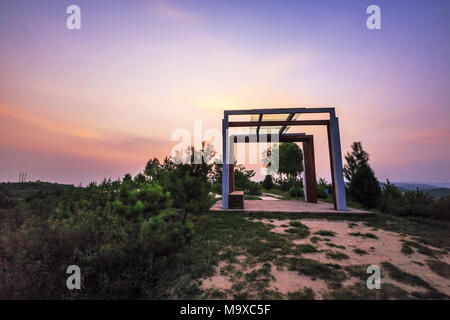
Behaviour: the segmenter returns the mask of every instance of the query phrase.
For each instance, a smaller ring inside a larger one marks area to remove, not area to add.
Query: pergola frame
[[[260,127],[281,126],[279,133],[279,142],[291,141],[296,142],[303,142],[305,157],[305,180],[308,182],[306,186],[306,199],[310,202],[316,202],[315,175],[313,137],[309,135],[284,133],[288,126],[302,126],[323,125],[327,126],[328,142],[329,147],[331,172],[333,189],[334,205],[335,209],[339,211],[346,211],[346,206],[345,187],[343,175],[341,147],[338,118],[336,117],[334,107],[328,108],[283,108],[261,109],[239,110],[225,110],[222,122],[223,150],[222,185],[222,204],[224,209],[229,209],[228,200],[229,194],[233,191],[234,171],[234,157],[230,157],[233,153],[234,147],[234,143],[239,142],[243,137],[243,142],[260,142]],[[292,120],[296,114],[301,114],[304,113],[329,113],[330,120]],[[230,127],[256,127],[256,135],[238,135],[230,136],[228,130]],[[235,115],[258,115],[258,121],[229,121],[229,117]],[[263,115],[283,114],[287,114],[286,119],[278,121],[263,121]],[[270,142],[270,135],[268,135],[264,141]],[[314,183],[311,182],[314,177]]]

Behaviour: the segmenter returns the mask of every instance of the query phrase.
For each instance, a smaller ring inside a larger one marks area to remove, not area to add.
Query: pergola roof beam
[[[329,125],[329,120],[305,120],[287,121],[283,120],[281,121],[257,121],[259,122],[253,121],[239,121],[229,122],[229,127],[252,127],[256,126],[260,127],[267,126],[302,126],[325,125]]]
[[[334,108],[330,107],[331,108],[307,108],[301,107],[303,108],[284,108],[262,109],[258,109],[236,110],[225,110],[224,113],[225,116],[230,115],[236,115],[257,114],[280,114],[303,113],[328,113],[334,116],[335,113]]]
[[[286,121],[291,121],[295,114],[296,113],[291,113],[291,115],[290,113],[286,119]],[[287,127],[286,125],[283,125],[280,130],[279,132],[280,136]]]

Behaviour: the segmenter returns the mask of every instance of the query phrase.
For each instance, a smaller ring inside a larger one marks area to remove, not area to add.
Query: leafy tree
[[[356,170],[348,187],[349,194],[352,199],[358,201],[364,206],[368,208],[375,208],[379,205],[381,194],[381,189],[378,181],[374,174],[373,170],[369,166],[368,164],[362,164],[356,168]]]
[[[278,148],[270,149],[272,148],[267,149],[264,153],[263,163],[268,169],[272,168],[271,157],[273,154],[278,155],[278,170],[279,178],[277,181],[283,191],[288,191],[292,186],[300,188],[302,186],[300,175],[303,170],[303,153],[296,143],[290,142],[284,142],[279,144]]]
[[[130,173],[126,173],[123,179],[123,183],[130,184],[134,183],[133,182],[133,181],[132,177]]]
[[[271,160],[270,162],[271,157],[274,153],[278,155],[278,172],[280,175],[280,180],[285,174],[287,179],[296,179],[300,175],[303,170],[303,154],[301,150],[296,143],[290,142],[281,142],[278,147],[272,150],[271,148],[267,149],[263,154],[263,162],[268,169],[272,166]]]
[[[162,169],[161,165],[158,159],[157,158],[153,158],[148,161],[144,170],[144,174],[152,181],[153,180],[158,180],[158,178]]]
[[[133,180],[136,185],[142,184],[146,182],[146,178],[144,174],[140,173],[138,173],[134,178]]]
[[[234,178],[235,188],[239,190],[245,190],[246,187],[251,178],[255,176],[255,174],[256,174],[254,170],[247,170],[244,165],[239,164],[241,165],[235,165],[234,172]]]
[[[288,179],[297,179],[303,170],[303,154],[301,150],[296,143],[290,142],[284,142],[279,145],[279,170],[280,174],[285,174]]]
[[[354,175],[357,169],[362,166],[368,164],[369,157],[368,153],[363,150],[361,142],[354,142],[351,147],[352,147],[352,153],[348,152],[345,157],[347,164],[343,167],[344,176],[348,182],[351,182]]]
[[[255,170],[247,170],[244,165],[235,165],[234,176],[234,181],[236,190],[243,190],[246,194],[253,195],[261,195],[261,185],[256,182],[250,179],[256,175]]]
[[[192,160],[197,159],[204,159],[202,154],[206,152],[211,153],[208,147],[198,151],[192,148],[191,161],[177,164],[170,159],[166,158],[163,165],[163,171],[159,178],[159,181],[166,191],[169,191],[173,199],[175,207],[183,210],[184,213],[183,224],[186,220],[187,212],[194,213],[199,213],[208,209],[212,203],[212,199],[209,194],[211,190],[211,185],[209,182],[209,177],[211,172],[212,164],[208,164],[203,161],[197,164]]]
[[[221,194],[222,190],[222,164],[216,163],[214,163],[211,168],[208,178],[212,183],[211,191],[217,194]]]

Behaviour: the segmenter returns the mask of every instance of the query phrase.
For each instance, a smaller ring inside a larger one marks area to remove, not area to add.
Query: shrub
[[[303,197],[304,195],[303,189],[299,187],[293,186],[289,189],[289,195],[294,198]]]
[[[397,188],[388,182],[384,187],[382,192],[380,209],[385,212],[400,216],[405,216],[428,217],[441,220],[450,220],[450,196],[445,197],[435,200],[428,194],[420,190],[400,192]]]
[[[326,180],[323,178],[319,178],[318,182],[317,183],[317,197],[321,199],[326,199],[329,193],[330,195],[331,193],[332,188],[331,184],[328,184]]]
[[[262,187],[260,183],[250,180],[255,174],[255,170],[248,170],[242,165],[236,165],[234,173],[234,182],[236,190],[242,190],[245,194],[250,195],[262,195],[261,189]]]
[[[318,185],[317,188],[317,197],[321,199],[326,199],[328,195],[327,194],[326,187],[322,186],[323,185]]]
[[[2,192],[2,190],[0,190],[0,208],[6,209],[14,207],[15,203],[14,201],[7,198]]]
[[[262,183],[263,188],[268,189],[268,190],[273,188],[274,184],[273,179],[271,175],[266,175]]]
[[[163,192],[163,188],[159,185],[147,183],[142,185],[140,190],[129,189],[124,185],[119,194],[119,198],[115,200],[112,204],[113,211],[130,219],[137,219],[140,217],[144,219],[156,214],[161,210],[169,207],[171,204],[170,194],[167,192]]]
[[[218,194],[221,194],[222,192],[222,183],[220,182],[216,182],[212,184],[211,188],[211,192]]]
[[[450,220],[450,196],[445,196],[447,197],[442,197],[437,201],[434,202],[434,210],[435,208],[434,216],[435,218],[443,220]]]
[[[206,168],[202,168],[200,164],[181,164],[175,166],[175,168],[167,171],[163,180],[163,184],[164,190],[168,191],[173,199],[174,206],[183,210],[187,213],[199,213],[203,211],[208,210],[212,203],[212,199],[209,194],[211,186],[207,179],[208,169]]]
[[[400,191],[395,185],[391,184],[389,180],[387,180],[387,182],[383,187],[381,195],[380,208],[382,211],[387,212],[391,211],[396,204],[398,204],[402,197],[402,193]]]
[[[247,182],[244,192],[249,195],[261,195],[262,193],[261,188],[262,188],[261,184],[253,181],[248,181],[250,182]]]
[[[39,299],[100,298],[118,299],[157,298],[164,296],[163,284],[171,279],[181,251],[191,238],[192,222],[183,223],[183,216],[175,209],[170,207],[171,203],[169,194],[163,191],[162,187],[154,183],[141,185],[139,190],[130,189],[128,176],[126,181],[118,185],[106,181],[100,187],[93,184],[86,188],[76,188],[61,192],[47,193],[37,193],[29,197],[24,209],[27,215],[17,214],[24,218],[18,223],[0,223],[0,234],[5,235],[0,242],[0,257],[2,264],[0,271],[0,298]],[[80,266],[82,277],[83,290],[68,290],[65,286],[67,267],[73,264]]]
[[[378,180],[376,178],[372,169],[367,165],[365,164],[358,167],[355,172],[349,185],[349,193],[351,198],[361,203],[364,207],[371,208],[376,208],[379,204],[381,195],[381,191]]]
[[[279,181],[278,179],[278,184],[279,184],[282,191],[288,191],[293,187],[298,187],[300,184],[297,180],[293,179],[280,179]]]

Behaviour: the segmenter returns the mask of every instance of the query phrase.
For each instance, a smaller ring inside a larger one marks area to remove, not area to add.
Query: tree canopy
[[[273,165],[270,158],[273,154],[278,155],[279,159],[278,168],[278,173],[280,174],[280,178],[283,178],[282,175],[285,175],[288,180],[293,179],[297,179],[303,170],[303,154],[301,150],[296,143],[292,142],[284,142],[280,143],[278,147],[273,149],[269,149],[265,151],[265,157],[263,161],[268,169]]]
[[[345,158],[347,162],[343,169],[345,179],[349,182],[351,182],[354,175],[358,167],[368,163],[369,159],[369,154],[363,150],[361,142],[354,142],[351,147],[352,147],[352,152],[347,152]]]

